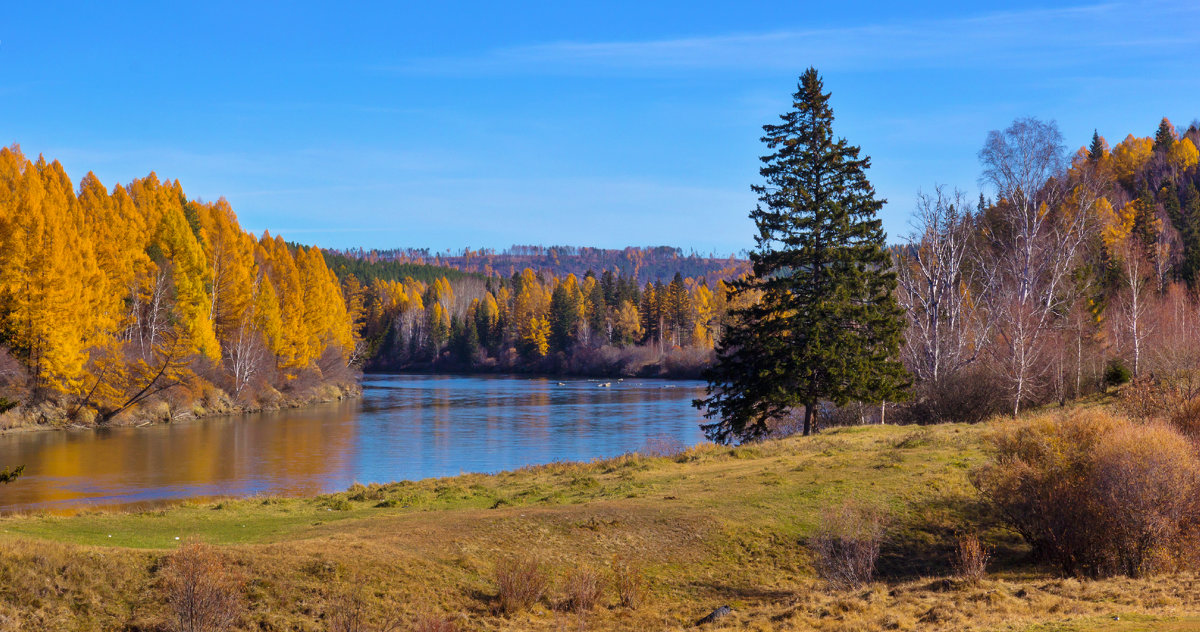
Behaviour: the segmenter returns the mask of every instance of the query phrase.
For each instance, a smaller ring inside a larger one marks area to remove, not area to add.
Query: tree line
[[[939,187],[919,197],[915,218],[916,231],[907,245],[897,250],[898,296],[908,318],[902,357],[916,381],[914,402],[921,413],[947,419],[972,400],[973,417],[999,405],[995,394],[1003,395],[1005,407],[1014,414],[1028,406],[1080,397],[1126,379],[1177,373],[1199,367],[1197,271],[1200,266],[1200,151],[1200,126],[1194,123],[1181,134],[1165,117],[1152,137],[1128,136],[1112,149],[1100,134],[1069,157],[1056,124],[1026,117],[988,135],[980,155],[984,180],[995,193],[995,199],[967,200],[962,193]]]
[[[205,202],[187,197],[178,181],[162,181],[154,174],[108,189],[90,171],[75,187],[59,161],[29,160],[16,145],[0,150],[0,377],[8,404],[52,401],[58,408],[39,408],[41,418],[58,414],[75,419],[108,419],[148,399],[170,397],[182,405],[202,397],[224,397],[236,405],[253,406],[261,396],[299,390],[327,380],[345,381],[356,342],[339,283],[319,249],[290,245],[266,232],[259,238],[242,231],[228,201]]]
[[[718,279],[712,287],[705,278],[692,279],[677,272],[671,282],[655,281],[639,286],[636,278],[611,270],[559,277],[527,268],[509,277],[460,276],[456,281],[444,276],[427,282],[409,277],[400,282],[377,277],[365,285],[353,273],[343,278],[343,288],[365,344],[368,367],[393,369],[504,370],[606,374],[695,375],[710,362],[714,344],[721,336],[727,306],[725,281]]]
[[[330,265],[336,269],[343,265],[366,283],[364,274],[381,273],[390,275],[393,280],[403,280],[405,272],[396,277],[393,271],[404,270],[418,280],[431,281],[420,277],[422,267],[445,268],[447,277],[453,281],[462,273],[474,273],[488,277],[493,276],[510,277],[527,268],[559,278],[572,274],[582,278],[589,271],[614,270],[641,282],[671,279],[677,272],[685,277],[728,280],[747,272],[747,260],[735,256],[719,257],[712,253],[705,255],[667,246],[612,249],[566,246],[514,245],[502,251],[466,248],[453,252],[432,252],[428,249],[409,248],[405,249],[367,250],[361,249],[329,250]]]

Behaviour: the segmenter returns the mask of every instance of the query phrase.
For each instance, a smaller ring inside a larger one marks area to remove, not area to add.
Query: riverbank
[[[471,475],[367,487],[311,498],[251,498],[195,503],[154,511],[85,513],[74,517],[16,516],[0,520],[0,629],[158,630],[167,608],[159,586],[163,557],[191,537],[215,544],[243,575],[247,609],[238,629],[324,630],[347,588],[361,585],[369,613],[394,609],[406,623],[429,611],[452,618],[462,630],[686,630],[718,606],[731,605],[734,614],[705,629],[798,630],[1200,630],[1200,579],[1190,576],[1084,581],[1062,578],[1026,561],[1026,547],[984,510],[968,480],[968,471],[983,460],[983,439],[995,423],[921,428],[886,426],[838,429],[810,438],[796,437],[736,448],[705,445],[660,457],[626,456],[583,464],[562,463],[491,475]],[[863,590],[834,591],[815,578],[806,544],[823,509],[849,498],[885,507],[890,517],[877,582]],[[608,583],[597,608],[582,615],[561,607],[568,572],[589,566],[608,579],[615,559],[636,561],[646,582],[645,602],[635,609],[620,606]],[[554,579],[548,595],[528,611],[506,616],[497,610],[496,564],[530,554],[544,562]],[[951,560],[955,535],[975,531],[995,550],[990,577],[975,585],[954,579]]]
[[[217,417],[302,408],[361,396],[362,388],[358,381],[350,383],[331,383],[321,384],[293,393],[284,393],[273,389],[248,403],[239,403],[219,389],[209,389],[203,395],[188,403],[176,403],[163,399],[155,399],[133,407],[106,421],[100,422],[93,416],[71,415],[70,406],[61,401],[46,399],[31,405],[17,405],[0,414],[0,436],[11,433],[113,427],[146,426],[157,424],[181,423]]]

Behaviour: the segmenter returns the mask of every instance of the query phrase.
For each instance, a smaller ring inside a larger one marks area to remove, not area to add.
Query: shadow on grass
[[[957,540],[961,535],[976,534],[991,548],[990,571],[1009,570],[1028,566],[1030,562],[1028,548],[1019,536],[1007,528],[987,503],[979,499],[954,495],[933,498],[915,506],[902,522],[894,523],[881,547],[880,557],[877,566],[877,578],[887,581],[903,581],[924,577],[953,575],[955,570]]]
[[[756,586],[735,586],[722,584],[715,582],[706,582],[695,581],[687,583],[689,590],[693,590],[701,599],[712,598],[723,601],[782,601],[795,596],[795,591],[779,589],[774,589]]]

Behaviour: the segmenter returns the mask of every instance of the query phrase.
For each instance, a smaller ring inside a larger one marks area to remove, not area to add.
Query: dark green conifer
[[[859,157],[860,149],[833,137],[829,98],[815,69],[803,73],[790,111],[781,116],[782,124],[765,126],[762,140],[772,153],[762,158],[764,183],[753,187],[761,202],[750,215],[758,229],[755,249],[751,252],[752,274],[732,284],[734,297],[761,297],[748,307],[736,309],[720,345],[717,364],[707,372],[707,397],[694,402],[713,422],[702,426],[710,439],[724,443],[761,437],[769,432],[771,421],[803,405],[805,435],[814,430],[818,402],[880,401],[900,398],[907,384],[907,375],[897,359],[904,324],[902,313],[892,294],[896,284],[880,220],[876,216],[883,204],[866,178],[869,158]]]
[[[593,284],[589,300],[590,311],[588,315],[588,324],[593,344],[600,345],[608,342],[607,321],[607,301],[601,281]],[[611,275],[607,271],[604,275]]]
[[[1098,135],[1098,131],[1094,130],[1092,139],[1089,150],[1089,160],[1093,163],[1099,162],[1108,152],[1108,146],[1104,139]]]
[[[552,349],[559,351],[565,351],[573,344],[581,316],[579,312],[579,305],[574,301],[563,283],[560,283],[553,291],[549,308],[550,334],[550,342]]]
[[[1155,136],[1154,151],[1166,151],[1170,149],[1176,140],[1176,132],[1173,126],[1165,116],[1161,121]]]

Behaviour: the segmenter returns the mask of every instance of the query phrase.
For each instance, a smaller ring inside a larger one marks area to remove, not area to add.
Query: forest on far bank
[[[921,194],[914,212],[915,232],[890,248],[898,283],[896,294],[906,321],[901,358],[913,382],[908,401],[899,403],[894,419],[919,421],[974,420],[1031,405],[1080,397],[1135,378],[1160,381],[1200,362],[1200,302],[1195,294],[1200,275],[1199,125],[1179,131],[1165,118],[1152,136],[1129,135],[1113,147],[1099,134],[1071,155],[1056,124],[1021,118],[1006,129],[990,132],[980,153],[984,178],[996,197],[972,199],[951,187],[936,187]],[[514,251],[532,263],[554,256],[557,268],[530,267],[509,273],[486,267],[487,253],[463,253],[471,267],[433,256],[445,272],[400,278],[395,272],[409,255],[430,261],[425,251],[395,251],[394,256],[344,252],[333,256],[362,339],[367,367],[633,375],[697,376],[710,364],[729,320],[728,281],[745,276],[748,262],[736,259],[709,275],[647,280],[618,265],[590,268],[591,249],[559,253],[547,247]],[[825,407],[826,422],[878,420],[879,410],[851,402],[847,407]],[[584,273],[554,273],[567,267]]]
[[[727,284],[747,274],[746,261],[698,256],[670,248],[624,249],[515,247],[506,253],[464,251],[458,259],[412,254],[328,251],[244,232],[228,202],[188,199],[180,183],[149,176],[107,189],[90,173],[74,184],[58,162],[27,159],[15,145],[0,152],[0,407],[41,423],[67,419],[86,424],[153,409],[155,417],[277,406],[330,386],[352,386],[358,369],[484,371],[695,377],[711,364],[734,311]],[[890,250],[906,323],[901,359],[912,378],[911,396],[896,409],[899,421],[971,420],[1040,403],[1072,399],[1130,379],[1179,380],[1200,362],[1200,302],[1195,291],[1200,278],[1200,126],[1179,131],[1166,119],[1150,137],[1129,136],[1111,148],[1099,134],[1072,155],[1054,124],[1023,118],[989,135],[979,157],[996,199],[973,199],[943,186],[923,193],[914,214],[917,232]],[[822,412],[827,422],[870,419],[875,412],[853,403]],[[1005,168],[1019,158],[1034,166],[1019,173]]]

